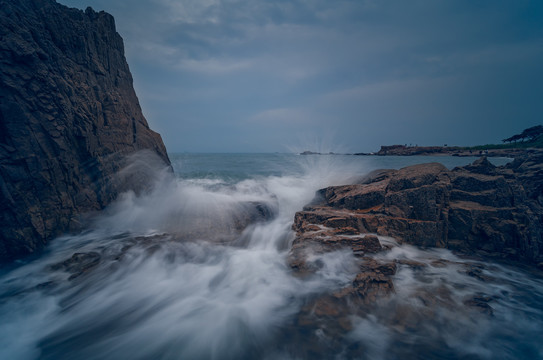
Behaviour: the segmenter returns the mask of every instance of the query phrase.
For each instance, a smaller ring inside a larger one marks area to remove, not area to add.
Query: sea
[[[294,235],[291,228],[295,213],[312,200],[317,190],[327,186],[355,183],[372,170],[401,167],[426,162],[439,162],[450,168],[471,163],[478,158],[441,156],[381,157],[377,156],[270,154],[204,154],[180,153],[170,155],[174,173],[161,166],[153,167],[154,185],[142,192],[125,192],[101,214],[91,219],[83,232],[60,236],[51,242],[43,253],[0,269],[0,359],[543,359],[543,278],[528,268],[461,256],[445,249],[425,249],[394,243],[394,239],[379,239],[389,242],[390,250],[373,256],[442,265],[417,268],[400,265],[393,279],[395,293],[377,301],[369,311],[362,313],[353,309],[345,327],[327,327],[326,318],[318,325],[301,321],[300,313],[317,298],[339,291],[353,282],[359,261],[347,250],[318,255],[319,268],[313,276],[299,277],[288,264],[287,257]],[[486,303],[479,312],[466,305],[467,298]],[[491,158],[496,165],[503,165],[512,159]]]

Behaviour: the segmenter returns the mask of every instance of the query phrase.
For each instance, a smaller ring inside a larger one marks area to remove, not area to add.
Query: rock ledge
[[[296,214],[293,229],[298,232],[290,254],[296,259],[298,249],[316,243],[320,246],[330,247],[333,243],[345,243],[338,234],[347,231],[353,235],[374,234],[392,237],[402,243],[425,247],[448,248],[470,254],[474,253],[522,261],[537,264],[543,262],[543,155],[518,158],[505,167],[496,167],[483,157],[471,165],[448,170],[442,164],[434,163],[411,166],[398,170],[378,170],[368,175],[362,184],[329,187],[318,191],[317,197],[312,203]],[[354,249],[359,245],[354,239],[346,243]]]

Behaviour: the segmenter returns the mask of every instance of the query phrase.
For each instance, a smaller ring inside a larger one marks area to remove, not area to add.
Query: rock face
[[[293,266],[299,268],[303,263],[302,248],[318,246],[333,249],[333,244],[343,244],[349,246],[356,252],[359,246],[365,252],[378,250],[362,236],[369,233],[392,237],[401,242],[424,247],[439,247],[535,263],[543,263],[543,156],[539,155],[517,159],[503,168],[495,168],[485,157],[470,165],[450,171],[440,164],[434,163],[411,166],[398,170],[381,170],[370,174],[362,184],[330,187],[319,191],[317,199],[296,215],[293,227],[298,233],[292,247],[291,256]],[[351,237],[344,239],[340,236],[348,232]]]
[[[133,186],[129,176],[123,182],[115,181],[115,174],[127,164],[126,156],[144,150],[149,157],[169,165],[169,159],[159,134],[151,131],[142,113],[132,83],[132,78],[124,56],[123,40],[116,31],[113,17],[105,12],[96,12],[89,8],[85,12],[68,8],[51,0],[0,0],[0,261],[7,261],[40,249],[48,240],[73,226],[78,214],[101,209],[113,200],[124,186]]]
[[[425,256],[414,256],[418,250],[401,244],[456,249],[468,254],[488,255],[539,264],[543,261],[543,155],[517,159],[504,167],[496,168],[484,157],[471,165],[450,171],[440,164],[432,163],[412,166],[397,170],[378,170],[368,175],[360,184],[331,187],[319,190],[313,202],[296,214],[293,229],[297,232],[288,257],[289,264],[298,276],[311,277],[318,273],[323,264],[317,259],[324,254],[341,249],[353,251],[355,267],[353,279],[339,290],[317,296],[306,303],[298,316],[297,326],[318,329],[320,336],[315,340],[320,351],[327,350],[321,337],[331,342],[354,328],[353,319],[377,317],[402,339],[407,333],[420,331],[425,319],[440,318],[448,310],[452,316],[487,319],[493,316],[493,297],[485,293],[455,293],[454,287],[442,280],[438,280],[431,274],[441,274],[444,278],[460,276],[466,281],[479,281],[490,284],[500,282],[490,276],[494,271],[481,262],[443,257],[439,251],[419,252]],[[346,357],[360,358],[353,346],[354,355]]]

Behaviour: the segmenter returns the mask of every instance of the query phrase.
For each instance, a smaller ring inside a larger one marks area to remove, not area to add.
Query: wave
[[[0,278],[0,346],[6,359],[74,359],[154,358],[167,359],[192,358],[206,359],[301,358],[401,358],[402,353],[418,352],[436,357],[436,345],[448,349],[443,358],[467,355],[482,358],[498,357],[505,351],[541,356],[543,350],[534,339],[542,334],[543,282],[504,267],[484,265],[483,272],[492,272],[492,280],[487,283],[462,272],[465,261],[445,250],[426,250],[395,244],[391,239],[379,238],[393,249],[378,255],[429,263],[437,259],[446,259],[443,267],[426,266],[422,271],[402,266],[394,278],[396,293],[363,316],[353,310],[349,325],[339,333],[304,322],[300,314],[323,294],[329,294],[351,284],[361,263],[346,249],[311,257],[317,270],[312,276],[300,277],[287,265],[287,254],[294,236],[291,227],[295,212],[312,200],[316,190],[325,186],[351,182],[369,170],[360,163],[355,168],[350,158],[327,156],[306,156],[281,159],[282,171],[242,178],[235,181],[218,176],[199,178],[176,177],[167,171],[155,170],[155,187],[139,193],[126,192],[81,234],[63,236],[54,241],[43,256],[4,273]],[[462,306],[452,306],[483,293],[493,297],[494,315],[461,314]],[[441,290],[451,301],[438,302],[433,294]],[[396,318],[403,308],[410,320],[401,322]],[[511,327],[512,317],[516,318],[516,325]]]

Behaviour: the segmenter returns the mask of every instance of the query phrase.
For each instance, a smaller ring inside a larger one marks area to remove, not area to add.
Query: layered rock
[[[357,267],[350,283],[331,293],[321,294],[307,302],[298,316],[297,325],[301,327],[318,328],[324,338],[331,342],[353,329],[353,317],[370,318],[376,314],[381,321],[392,328],[400,339],[406,330],[413,332],[420,331],[420,324],[427,319],[442,315],[443,308],[459,316],[487,318],[493,316],[493,297],[486,293],[466,292],[462,297],[444,282],[437,281],[427,285],[409,283],[409,289],[396,283],[397,278],[431,279],[431,273],[455,273],[487,283],[500,282],[491,278],[492,268],[481,262],[453,257],[440,257],[440,252],[425,252],[423,257],[406,257],[399,248],[406,249],[401,244],[455,249],[470,255],[479,254],[540,264],[543,256],[543,203],[542,199],[543,173],[543,157],[532,156],[516,160],[504,167],[496,168],[483,157],[472,165],[450,171],[440,164],[434,163],[411,166],[398,170],[379,170],[370,174],[359,184],[329,187],[318,191],[314,201],[296,214],[293,229],[297,232],[287,259],[295,274],[306,277],[318,273],[320,264],[314,259],[325,253],[345,249],[351,250]]]
[[[85,12],[63,6],[52,0],[29,0],[7,1],[0,1],[0,156],[0,261],[6,261],[39,250],[48,240],[73,226],[79,214],[101,209],[111,202],[120,191],[136,186],[145,186],[149,180],[138,175],[142,172],[132,166],[130,174],[119,180],[115,174],[128,165],[127,156],[144,150],[146,159],[139,162],[147,167],[150,161],[169,165],[169,160],[160,136],[150,129],[143,115],[133,87],[131,74],[125,59],[122,39],[116,31],[113,17],[105,12],[96,12],[89,8]]]
[[[315,242],[315,234],[308,233],[306,229],[321,226],[331,231],[340,232],[347,228],[354,234],[370,233],[392,237],[401,242],[426,247],[438,247],[527,261],[533,263],[543,262],[543,156],[532,156],[516,160],[505,167],[495,168],[485,157],[471,165],[449,171],[442,164],[434,163],[411,166],[398,170],[377,171],[369,175],[362,184],[329,187],[318,192],[318,198],[315,202],[296,214],[294,228],[299,233],[293,245],[294,250],[311,237]]]

